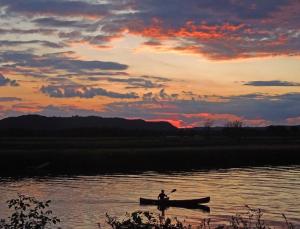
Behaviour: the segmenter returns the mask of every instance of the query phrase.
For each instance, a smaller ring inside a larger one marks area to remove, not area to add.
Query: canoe
[[[210,201],[210,197],[206,197],[204,198],[195,199],[179,200],[172,200],[168,199],[162,200],[149,199],[145,198],[140,198],[140,204],[143,205],[153,205],[164,206],[169,207],[167,206],[174,207],[195,207],[195,206],[207,203]]]

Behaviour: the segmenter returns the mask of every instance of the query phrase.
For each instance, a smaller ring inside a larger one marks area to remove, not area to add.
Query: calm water
[[[236,213],[245,211],[244,204],[265,209],[265,217],[275,223],[281,219],[280,213],[284,212],[293,223],[299,227],[300,223],[300,166],[284,167],[244,168],[218,170],[164,173],[150,172],[135,174],[117,174],[90,176],[60,177],[28,178],[20,179],[0,178],[0,216],[6,216],[5,200],[15,197],[17,193],[32,195],[41,199],[51,199],[54,212],[63,220],[62,228],[97,228],[97,222],[103,223],[105,219],[105,213],[121,216],[127,211],[132,211],[140,209],[146,209],[158,213],[157,207],[140,207],[138,203],[138,197],[156,197],[160,189],[171,190],[176,188],[178,192],[172,193],[172,198],[197,198],[211,195],[211,201],[209,205],[211,209],[211,213],[205,213],[200,210],[194,210],[171,208],[165,213],[170,216],[177,216],[191,223],[197,223],[200,219],[210,217],[214,219],[216,223],[222,223],[225,218]]]

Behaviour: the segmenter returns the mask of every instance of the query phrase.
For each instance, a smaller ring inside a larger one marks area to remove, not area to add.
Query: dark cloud
[[[156,40],[150,40],[145,42],[142,44],[149,46],[161,46],[162,44],[160,41]]]
[[[0,47],[2,46],[6,47],[11,46],[13,47],[21,45],[29,45],[33,44],[33,45],[37,44],[41,45],[45,47],[54,48],[63,48],[67,45],[62,43],[58,43],[42,40],[31,40],[23,41],[5,40],[0,40]]]
[[[12,80],[8,78],[4,77],[0,72],[0,87],[3,86],[11,86],[15,87],[20,85],[18,83],[16,80]]]
[[[0,97],[0,102],[11,102],[20,101],[23,99],[16,97]]]
[[[116,38],[118,38],[122,35],[116,34],[112,35],[101,35],[87,36],[83,36],[81,40],[79,41],[82,42],[87,42],[93,45],[103,45],[107,43]]]
[[[275,80],[271,80],[273,81],[250,81],[245,83],[244,85],[255,86],[300,86],[300,83],[295,82],[283,81]]]
[[[0,61],[7,64],[2,65],[2,68],[8,69],[12,71],[18,71],[27,70],[28,68],[37,69],[41,70],[41,73],[56,73],[62,69],[68,73],[73,73],[78,74],[82,72],[84,73],[102,70],[118,70],[126,70],[129,66],[115,62],[93,61],[81,60],[70,57],[71,53],[56,53],[41,55],[36,55],[28,52],[14,51],[8,52],[0,52]]]
[[[125,88],[128,88],[160,88],[166,85],[164,85],[160,83],[156,83],[150,80],[143,79],[139,78],[130,78],[127,80],[122,82],[128,83],[130,85]],[[110,81],[113,82],[118,82],[116,81]]]
[[[0,67],[0,71],[9,72],[15,75],[19,75],[32,77],[37,78],[46,78],[48,73],[50,74],[50,72],[44,69],[28,69],[25,67],[20,67],[14,66],[16,67],[4,65],[3,67]],[[30,81],[26,80],[25,82],[38,82],[36,81]],[[19,80],[19,82],[22,82],[22,80]]]
[[[96,71],[90,72],[86,71],[82,71],[78,73],[61,74],[60,77],[71,77],[69,78],[76,77],[86,77],[92,81],[97,81],[103,79],[95,76],[128,76],[130,75],[126,72],[122,71]]]
[[[0,0],[0,6],[5,7],[6,11],[12,13],[18,13],[30,16],[45,15],[67,16],[71,16],[96,17],[102,17],[109,14],[110,4],[93,4],[87,1],[79,1],[73,0],[75,1],[65,0],[25,0],[27,1],[20,0],[16,0],[12,1],[8,0]]]
[[[67,85],[78,85],[78,84],[74,82],[68,77],[60,76],[56,76],[58,77],[53,77],[47,78],[47,82],[50,82],[52,84]]]
[[[143,75],[139,77],[146,79],[155,80],[157,82],[167,82],[171,81],[171,79],[166,77],[156,76],[147,75]]]
[[[72,20],[62,20],[54,18],[48,17],[46,18],[40,18],[33,20],[33,22],[39,25],[47,27],[69,27],[86,28],[90,26],[91,26],[91,24],[83,22],[84,21]]]
[[[178,0],[165,0],[162,8],[161,0],[146,0],[142,1],[134,0],[130,1],[134,8],[141,9],[139,13],[144,15],[146,19],[151,20],[153,14],[157,15],[158,17],[165,18],[170,25],[178,22],[176,20],[186,21],[192,19],[198,19],[201,23],[201,20],[207,18],[212,21],[211,17],[215,15],[222,16],[222,18],[215,18],[214,22],[222,20],[225,15],[228,16],[228,20],[234,20],[234,18],[241,19],[251,19],[264,18],[292,1],[286,0],[274,0],[256,1],[246,0],[242,1],[222,0],[217,0],[213,2],[209,0],[201,0],[203,1],[191,0],[184,1]],[[175,22],[171,20],[175,18]],[[203,15],[199,14],[201,11]]]
[[[114,39],[119,38],[123,36],[121,33],[113,34],[89,35],[81,33],[83,32],[76,31],[72,31],[70,32],[61,32],[57,35],[61,38],[66,39],[63,41],[73,43],[86,43],[102,48],[110,48],[109,44],[108,46],[107,44]],[[93,25],[87,27],[86,25],[85,29],[94,31],[97,26],[97,24]]]
[[[79,85],[47,85],[49,86],[44,86],[41,88],[41,92],[46,94],[50,96],[50,97],[61,98],[71,98],[75,97],[86,98],[92,98],[96,96],[101,96],[113,98],[124,99],[136,99],[140,97],[135,93],[134,92],[126,93],[121,93],[109,91],[105,89],[101,88],[90,87]]]
[[[55,33],[56,30],[52,29],[45,29],[41,28],[37,29],[18,29],[14,28],[8,29],[2,29],[1,27],[0,32],[0,34],[23,34],[21,35],[30,34],[37,34],[50,35],[54,33]]]
[[[58,35],[60,38],[77,39],[80,38],[83,36],[81,32],[76,30],[72,31],[66,32],[63,31],[59,32]]]
[[[129,89],[140,88],[144,88],[148,89],[153,88],[161,88],[165,86],[162,82],[161,84],[156,78],[156,82],[153,80],[148,79],[142,76],[143,77],[139,77],[121,78],[103,77],[89,77],[88,80],[91,81],[106,81],[110,82],[123,83],[129,85],[125,88]]]

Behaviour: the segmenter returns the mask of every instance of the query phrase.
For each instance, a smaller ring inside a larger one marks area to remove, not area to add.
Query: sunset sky
[[[247,126],[262,126],[274,124],[300,124],[300,0],[115,0],[0,0],[0,118],[35,113],[49,116],[96,115],[106,117],[140,118],[153,121],[162,120],[168,121],[179,127],[201,126],[208,120],[212,120],[214,125],[221,126],[229,121],[240,120]]]

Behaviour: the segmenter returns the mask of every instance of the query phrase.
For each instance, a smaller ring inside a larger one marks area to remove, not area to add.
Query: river
[[[298,228],[300,224],[300,165],[295,166],[275,167],[258,167],[206,170],[167,172],[162,173],[151,171],[141,173],[103,174],[88,176],[58,176],[19,178],[11,177],[0,177],[0,216],[5,217],[8,213],[5,201],[12,198],[16,197],[18,193],[34,196],[42,200],[51,199],[52,203],[51,207],[56,215],[61,218],[63,228],[83,229],[88,228],[96,228],[99,222],[105,229],[105,213],[112,215],[121,216],[125,213],[141,209],[159,212],[155,206],[139,206],[139,197],[148,197],[156,198],[161,188],[167,192],[177,188],[177,191],[169,196],[174,199],[197,198],[211,196],[211,201],[208,205],[210,209],[210,213],[197,210],[178,208],[171,208],[167,210],[166,215],[172,217],[177,216],[188,223],[197,224],[202,218],[212,218],[214,224],[221,224],[232,215],[246,211],[245,205],[255,208],[260,208],[264,210],[264,216],[271,224],[275,225],[282,220],[281,213],[285,213],[292,223]]]

